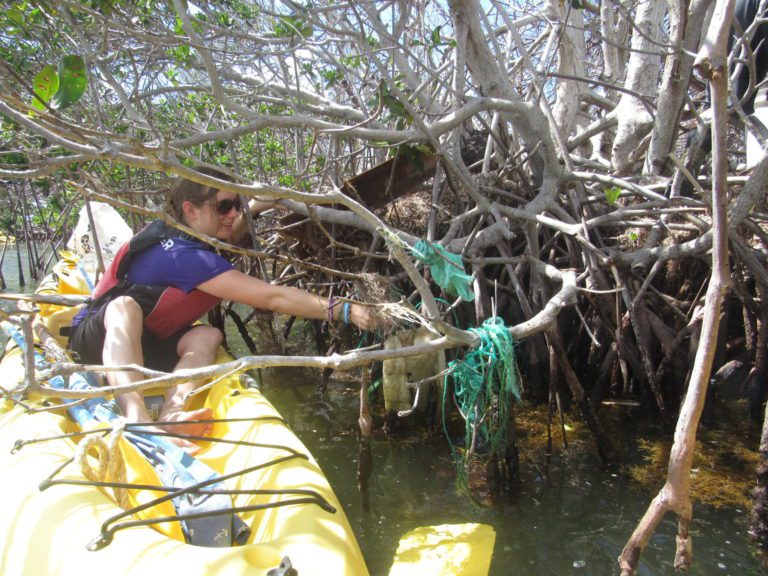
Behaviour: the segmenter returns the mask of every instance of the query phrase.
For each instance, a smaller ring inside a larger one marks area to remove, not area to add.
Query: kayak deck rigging
[[[75,456],[70,457],[38,485],[41,492],[56,485],[83,486],[117,489],[148,490],[167,493],[162,496],[140,505],[127,508],[105,520],[101,527],[101,533],[88,544],[87,548],[92,551],[99,550],[110,544],[118,530],[140,526],[151,526],[164,523],[257,511],[285,506],[313,504],[333,515],[338,511],[325,497],[311,489],[207,489],[209,486],[298,458],[308,460],[307,455],[285,445],[260,443],[209,436],[195,436],[163,431],[153,431],[153,435],[180,438],[192,440],[285,451],[287,455],[180,488],[158,484],[146,484],[122,482],[57,478],[69,466],[75,462]],[[246,506],[235,506],[225,509],[197,512],[131,520],[119,522],[124,518],[149,509],[180,496],[189,495],[209,495],[213,494],[240,495],[297,496],[293,498]],[[80,438],[91,435],[106,436],[112,431],[110,427],[23,440],[17,439],[12,450],[14,454],[27,445],[56,440]],[[271,421],[288,425],[280,416],[261,416],[250,418],[227,418],[198,420],[163,424],[167,425],[197,423],[222,423]],[[125,430],[136,432],[147,426],[156,426],[155,422],[125,424]]]

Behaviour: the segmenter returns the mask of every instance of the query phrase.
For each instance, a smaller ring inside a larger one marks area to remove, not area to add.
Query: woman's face
[[[198,205],[193,205],[193,210],[189,219],[189,225],[197,231],[227,242],[231,240],[234,222],[241,212],[239,196],[230,192],[218,191],[216,195]]]

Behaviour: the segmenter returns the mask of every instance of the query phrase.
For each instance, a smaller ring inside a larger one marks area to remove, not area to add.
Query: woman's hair
[[[190,201],[197,206],[214,197],[218,189],[195,182],[179,176],[174,182],[168,196],[166,209],[168,213],[178,220],[179,222],[183,222],[183,205],[185,201]],[[193,168],[196,172],[230,182],[234,181],[232,177],[214,168],[205,166],[197,166]]]

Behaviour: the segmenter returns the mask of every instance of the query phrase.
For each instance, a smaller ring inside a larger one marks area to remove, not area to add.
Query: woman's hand
[[[354,324],[363,330],[372,330],[375,325],[373,312],[370,307],[361,305],[359,304],[351,303],[349,318],[350,322]]]

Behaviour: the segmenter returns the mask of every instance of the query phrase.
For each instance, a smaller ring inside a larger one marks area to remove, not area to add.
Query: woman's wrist
[[[338,300],[330,296],[327,304],[324,308],[325,312],[325,319],[330,323],[338,323],[353,324],[364,330],[370,329],[371,323],[371,314],[369,308],[358,303],[354,303],[349,301]]]

